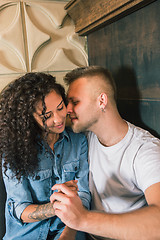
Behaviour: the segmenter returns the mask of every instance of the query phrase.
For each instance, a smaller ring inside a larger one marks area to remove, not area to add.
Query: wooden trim
[[[154,0],[71,0],[65,7],[65,9],[70,16],[73,20],[75,24],[75,30],[79,35],[83,36],[100,27],[105,24],[105,25],[117,20],[118,19],[150,3],[156,1]]]

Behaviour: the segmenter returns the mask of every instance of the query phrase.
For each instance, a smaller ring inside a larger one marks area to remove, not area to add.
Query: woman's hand
[[[54,192],[53,194],[54,204],[53,202],[53,207],[55,211],[55,215],[57,215],[65,225],[73,229],[79,230],[81,231],[79,227],[87,218],[88,212],[84,207],[81,200],[79,196],[67,186],[63,184],[57,184],[53,186],[53,190],[59,190],[58,192]]]
[[[76,233],[77,231],[70,228],[66,226],[63,231],[59,238],[59,240],[75,240]]]
[[[57,185],[61,186],[62,189],[64,185],[65,186],[66,186],[71,190],[77,195],[78,195],[78,185],[77,184],[78,180],[71,180],[64,183],[60,184]],[[50,201],[52,204],[55,200],[53,194],[50,196]],[[52,188],[52,190],[55,190],[55,184]],[[58,189],[59,190],[57,191],[62,193],[63,192]]]

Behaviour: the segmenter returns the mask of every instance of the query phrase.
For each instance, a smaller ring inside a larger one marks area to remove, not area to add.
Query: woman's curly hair
[[[3,157],[3,166],[6,174],[7,168],[11,169],[13,173],[18,180],[23,176],[33,175],[36,168],[38,164],[37,153],[37,148],[38,136],[42,138],[42,129],[38,125],[34,119],[33,114],[35,111],[35,107],[38,101],[42,100],[44,109],[43,110],[43,114],[45,110],[44,97],[53,90],[60,95],[61,95],[65,105],[67,104],[66,100],[65,91],[62,85],[56,83],[55,78],[48,74],[38,72],[36,73],[28,73],[11,83],[1,92],[0,97],[0,154],[1,160]]]

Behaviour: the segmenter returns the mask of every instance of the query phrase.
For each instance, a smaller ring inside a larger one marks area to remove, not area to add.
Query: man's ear
[[[101,93],[98,98],[99,102],[99,107],[102,109],[100,110],[105,110],[108,100],[108,98],[106,94],[107,93]]]

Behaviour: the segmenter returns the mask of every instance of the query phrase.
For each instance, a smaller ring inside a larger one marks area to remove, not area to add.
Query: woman
[[[0,151],[2,160],[3,172],[3,177],[7,193],[6,208],[5,217],[6,215],[6,233],[3,240],[27,240],[31,239],[36,240],[55,239],[84,239],[83,233],[78,233],[64,225],[58,217],[54,215],[53,203],[50,203],[50,197],[53,192],[51,188],[55,183],[65,183],[74,190],[77,190],[77,178],[78,180],[78,193],[85,207],[89,208],[90,196],[88,185],[87,141],[83,134],[75,134],[69,128],[65,128],[66,114],[67,114],[65,93],[64,89],[60,84],[56,83],[55,78],[50,75],[42,73],[29,73],[12,82],[7,88],[2,91],[0,101],[1,114],[0,123]]]

